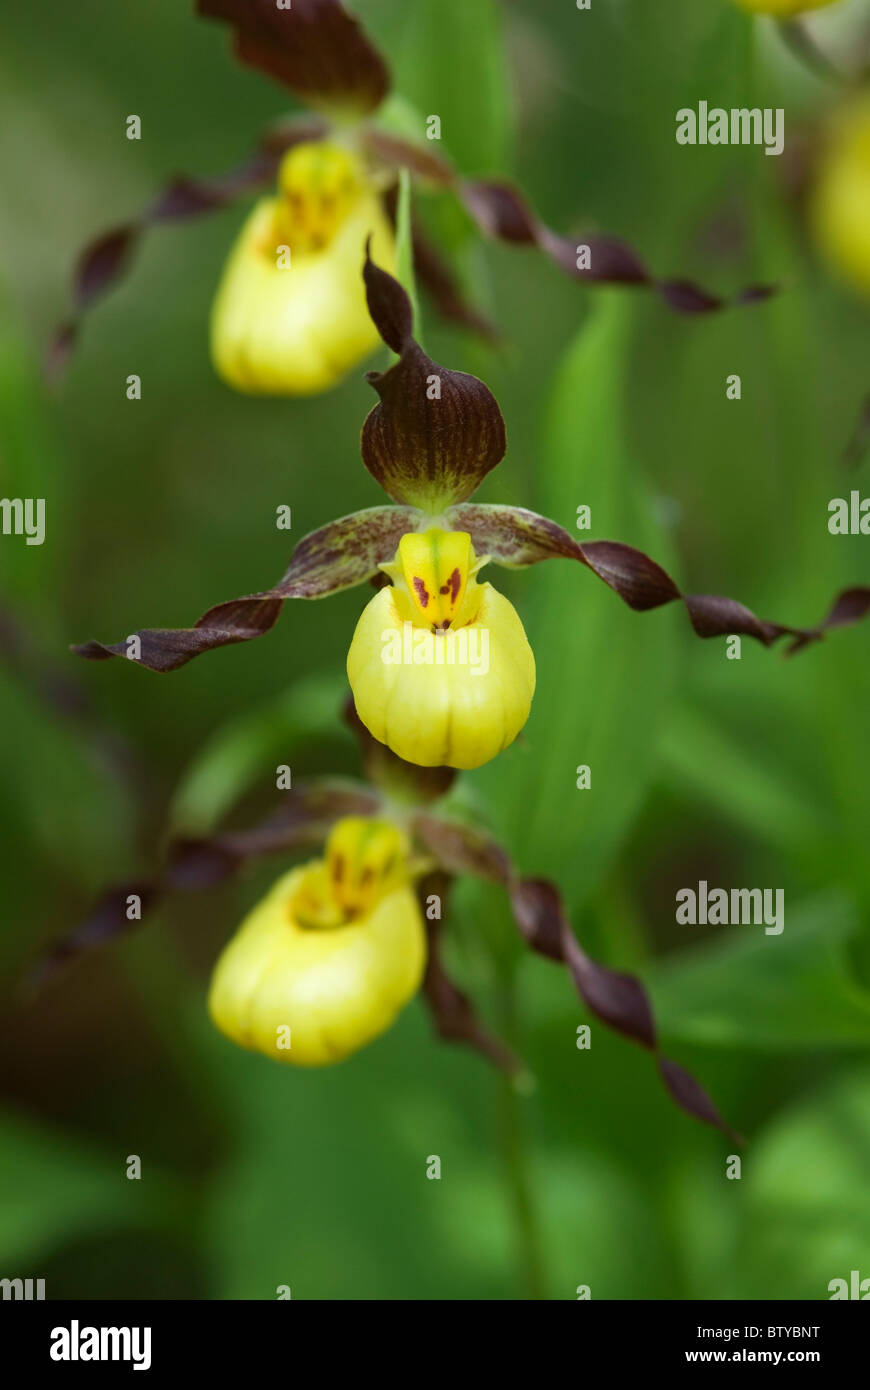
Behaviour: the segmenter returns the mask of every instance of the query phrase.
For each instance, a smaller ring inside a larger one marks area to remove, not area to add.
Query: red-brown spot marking
[[[430,596],[424,581],[421,577],[414,576],[412,581],[421,607],[425,609],[428,605]]]

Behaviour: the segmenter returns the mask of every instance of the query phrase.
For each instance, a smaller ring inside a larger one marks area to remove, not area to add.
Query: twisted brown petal
[[[369,311],[384,341],[400,359],[385,373],[368,373],[368,379],[381,398],[363,424],[362,453],[365,466],[392,498],[437,514],[450,504],[464,501],[504,456],[506,442],[504,422],[494,396],[478,378],[440,366],[427,356],[413,338],[413,315],[410,299],[396,279],[375,265],[367,254],[364,275]]]
[[[570,238],[559,235],[538,218],[517,188],[502,180],[461,179],[448,163],[420,144],[374,130],[366,135],[371,152],[392,168],[407,167],[423,179],[454,192],[485,236],[516,246],[536,247],[572,278],[585,283],[644,287],[658,294],[673,311],[688,314],[706,313],[728,307],[762,302],[777,291],[773,285],[748,286],[731,297],[722,298],[683,278],[663,279],[652,275],[639,255],[626,242],[614,237],[594,235]]]
[[[29,980],[30,988],[38,988],[58,967],[76,955],[115,940],[144,924],[148,912],[161,898],[174,891],[204,891],[224,881],[252,859],[324,843],[334,822],[347,815],[374,815],[380,804],[376,792],[360,783],[322,780],[288,790],[280,810],[255,826],[200,839],[184,838],[171,842],[163,870],[151,879],[131,881],[105,892],[83,924],[59,940],[38,962]],[[131,896],[139,900],[139,915],[129,916]]]
[[[225,602],[206,611],[191,629],[140,629],[122,642],[109,645],[93,641],[72,647],[78,655],[95,661],[124,656],[147,668],[162,673],[177,669],[207,650],[253,640],[272,629],[287,598],[321,598],[363,582],[377,574],[379,564],[392,559],[402,535],[414,528],[419,515],[412,508],[382,506],[354,513],[334,521],[303,538],[294,550],[289,568],[280,583],[269,590]],[[138,647],[131,643],[131,638],[138,638]]]
[[[586,954],[575,937],[556,886],[545,880],[521,878],[503,848],[484,832],[425,812],[415,818],[415,832],[446,873],[471,873],[501,883],[508,892],[515,920],[523,937],[535,952],[568,968],[576,988],[589,1010],[610,1028],[654,1053],[664,1082],[676,1103],[691,1116],[718,1128],[734,1139],[740,1139],[722,1119],[708,1095],[689,1073],[661,1055],[650,1000],[642,983],[635,977],[599,964]]]
[[[800,629],[760,619],[741,603],[719,595],[684,595],[667,573],[645,553],[621,543],[606,541],[580,543],[556,523],[523,508],[483,504],[465,504],[451,508],[447,514],[452,527],[470,532],[478,555],[488,555],[492,561],[509,567],[524,567],[551,558],[573,558],[589,568],[636,611],[648,611],[678,599],[684,604],[696,635],[703,638],[727,635],[746,635],[769,647],[782,637],[789,637],[788,656],[823,638],[826,631],[861,621],[870,610],[870,587],[858,586],[840,592],[826,617],[814,628]]]
[[[46,374],[54,380],[62,373],[77,339],[81,316],[127,272],[140,238],[149,227],[161,223],[187,220],[219,209],[274,178],[282,153],[296,143],[321,137],[325,128],[321,122],[309,119],[302,123],[287,123],[269,132],[251,156],[231,172],[208,179],[179,176],[162,189],[139,216],[120,226],[101,234],[86,245],[80,253],[73,274],[73,304],[71,317],[57,329],[46,353]]]
[[[242,62],[261,71],[293,90],[307,104],[335,109],[348,114],[364,115],[376,109],[390,89],[390,77],[385,63],[360,26],[338,0],[295,0],[280,7],[276,0],[197,0],[197,10],[202,16],[225,21],[233,28],[235,53]]]
[[[657,293],[672,310],[687,314],[706,313],[727,307],[761,302],[775,292],[775,287],[767,285],[749,287],[728,298],[717,296],[684,279],[662,279],[653,275],[633,248],[615,237],[585,236],[572,239],[560,236],[539,220],[516,189],[501,181],[459,180],[457,188],[461,201],[486,236],[516,245],[536,246],[568,275],[581,282],[646,287]]]

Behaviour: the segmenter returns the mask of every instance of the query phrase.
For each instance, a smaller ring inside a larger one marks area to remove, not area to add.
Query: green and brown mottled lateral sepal
[[[139,642],[132,644],[129,637],[121,642],[109,645],[93,641],[72,648],[78,655],[95,661],[124,656],[142,666],[161,673],[175,670],[205,651],[252,640],[265,634],[275,625],[286,598],[323,598],[378,576],[380,565],[392,559],[402,535],[415,528],[420,514],[412,508],[386,505],[360,511],[331,522],[304,537],[295,548],[287,573],[274,588],[235,599],[208,609],[190,629],[141,629],[132,634]]]
[[[27,983],[31,991],[40,987],[60,967],[78,955],[109,944],[148,923],[150,910],[170,893],[206,891],[227,880],[248,863],[266,857],[324,845],[335,822],[347,816],[372,816],[380,811],[380,801],[375,790],[357,781],[324,778],[298,785],[283,794],[280,809],[255,825],[200,838],[182,837],[170,841],[163,869],[151,879],[129,881],[105,892],[84,921],[60,939],[38,960]],[[141,919],[128,917],[130,895],[140,899]]]
[[[470,533],[477,555],[486,555],[491,562],[516,569],[554,558],[574,559],[590,569],[634,611],[646,612],[674,601],[682,601],[696,635],[702,638],[745,634],[769,647],[782,638],[789,638],[788,656],[823,638],[827,631],[859,622],[870,612],[870,587],[859,586],[840,592],[822,621],[814,628],[797,628],[761,619],[740,602],[721,595],[684,594],[669,575],[651,557],[629,545],[610,541],[579,542],[555,522],[526,509],[495,504],[465,504],[451,508],[446,515],[450,526]]]

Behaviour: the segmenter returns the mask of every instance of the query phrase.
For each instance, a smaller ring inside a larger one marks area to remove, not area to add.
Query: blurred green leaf
[[[671,1037],[722,1047],[779,1050],[866,1046],[870,1040],[870,997],[855,978],[849,963],[848,943],[859,929],[859,918],[849,901],[832,894],[790,909],[786,896],[785,923],[782,934],[767,936],[762,926],[728,926],[724,940],[707,941],[672,962],[663,962],[652,984],[662,1031]]]
[[[5,285],[0,281],[0,493],[3,497],[46,500],[46,538],[40,546],[30,546],[24,536],[0,538],[0,576],[6,601],[43,593],[62,557],[61,549],[64,479],[46,423],[46,403],[37,378],[37,370],[23,340],[21,326],[11,306]]]
[[[108,872],[114,872],[130,846],[132,808],[129,795],[100,750],[83,736],[78,727],[63,720],[12,677],[0,668],[0,726],[16,735],[0,739],[0,804],[9,822],[51,863],[62,865],[74,880],[93,888]]]
[[[93,1237],[115,1229],[172,1225],[184,1220],[184,1208],[189,1202],[178,1185],[163,1174],[149,1171],[146,1159],[141,1180],[126,1178],[126,1155],[101,1152],[63,1132],[29,1121],[7,1112],[0,1116],[0,1266],[7,1277],[39,1277],[38,1262],[60,1246],[80,1236]]]
[[[680,706],[663,740],[664,776],[695,801],[703,802],[723,812],[737,824],[775,845],[795,848],[831,832],[831,826],[807,798],[799,783],[771,759],[763,761],[751,754],[729,734],[722,723],[704,715],[695,704]]]
[[[253,785],[266,776],[274,778],[276,765],[287,762],[311,739],[335,732],[346,687],[345,681],[334,675],[318,675],[297,682],[276,699],[256,707],[217,728],[191,760],[176,789],[169,812],[169,825],[174,834],[201,835],[210,832]]]
[[[779,1116],[758,1141],[752,1156],[745,1164],[746,1220],[741,1266],[741,1296],[774,1299],[830,1299],[829,1282],[842,1278],[849,1284],[851,1270],[858,1270],[860,1279],[870,1279],[870,1111],[870,1071],[866,1066],[839,1078]]]
[[[509,160],[512,114],[509,69],[502,36],[502,13],[497,0],[467,0],[447,11],[440,0],[418,0],[404,8],[405,24],[402,41],[393,62],[397,89],[410,98],[426,120],[431,114],[440,117],[443,146],[464,173],[482,175],[503,172]],[[422,140],[425,127],[416,133]]]

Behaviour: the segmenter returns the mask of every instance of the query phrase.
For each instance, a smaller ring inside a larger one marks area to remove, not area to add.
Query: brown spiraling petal
[[[840,592],[827,615],[815,628],[801,629],[760,619],[737,600],[715,595],[685,595],[657,563],[638,549],[614,541],[578,542],[555,522],[525,509],[495,504],[465,504],[448,509],[447,517],[451,526],[469,532],[478,555],[488,555],[493,562],[510,567],[523,567],[553,558],[575,559],[589,568],[635,611],[649,611],[676,600],[683,603],[698,637],[746,635],[769,647],[782,637],[791,638],[785,653],[790,656],[822,638],[827,631],[861,621],[870,610],[870,587],[858,586]]]
[[[246,862],[265,856],[324,843],[334,822],[347,815],[374,815],[381,804],[376,792],[362,784],[323,780],[289,789],[280,811],[247,830],[223,832],[210,837],[176,839],[169,844],[165,869],[152,878],[114,887],[102,896],[85,922],[61,939],[38,961],[27,983],[31,990],[39,988],[61,965],[78,954],[120,938],[143,924],[148,910],[169,893],[179,891],[205,891],[234,875]],[[141,901],[140,917],[128,918],[128,899],[134,895]]]
[[[153,199],[140,216],[93,239],[80,252],[73,275],[73,305],[71,317],[55,331],[46,353],[45,370],[50,380],[57,379],[66,365],[77,338],[81,316],[127,272],[141,237],[148,228],[161,223],[187,220],[219,209],[274,178],[283,152],[299,141],[321,138],[325,129],[322,122],[308,119],[303,123],[285,123],[271,130],[250,157],[231,172],[208,179],[181,176],[174,179]]]
[[[618,238],[594,236],[571,239],[559,235],[539,220],[516,189],[504,182],[481,180],[456,180],[455,188],[466,209],[486,236],[515,245],[536,246],[567,274],[581,282],[648,287],[658,294],[671,309],[686,314],[705,313],[731,306],[760,302],[776,292],[774,286],[763,285],[753,286],[727,298],[714,295],[684,279],[662,279],[654,276],[634,250]],[[578,247],[589,247],[589,268],[578,267]]]
[[[85,922],[55,943],[33,968],[26,982],[27,992],[37,991],[57,969],[75,956],[114,940],[140,925],[147,909],[153,906],[159,896],[159,888],[154,882],[147,880],[136,880],[109,890],[102,896]],[[128,916],[131,896],[139,900],[141,915],[130,920]]]
[[[443,1041],[461,1043],[480,1053],[498,1068],[515,1079],[524,1072],[523,1064],[502,1042],[482,1026],[468,997],[450,978],[444,966],[441,954],[441,939],[444,925],[443,920],[433,921],[425,917],[427,900],[433,895],[440,897],[443,914],[451,882],[449,875],[442,873],[432,873],[418,883],[417,891],[424,917],[427,936],[427,960],[422,989],[424,999],[430,1011],[436,1031]]]
[[[367,378],[381,398],[363,423],[362,454],[366,468],[392,498],[434,513],[466,499],[504,456],[506,445],[505,424],[494,396],[479,378],[439,366],[424,353],[413,337],[413,310],[408,296],[396,279],[373,263],[367,251],[364,275],[369,312],[382,338],[400,360],[384,373],[369,373]]]
[[[492,837],[475,827],[433,816],[425,812],[414,817],[414,831],[421,842],[433,855],[444,870],[453,875],[468,873],[503,884],[509,883],[513,871],[509,855]]]
[[[177,669],[205,651],[252,640],[266,634],[278,620],[284,601],[290,598],[322,598],[363,582],[378,572],[378,565],[392,559],[402,535],[414,528],[419,516],[415,509],[382,505],[335,520],[303,538],[294,550],[289,568],[279,584],[272,589],[225,602],[207,610],[190,629],[142,629],[130,635],[139,639],[140,655],[130,658],[130,638],[111,645],[92,640],[71,649],[88,660],[103,660],[121,656],[160,674]]]
[[[227,22],[234,31],[235,53],[242,62],[261,71],[290,88],[307,104],[364,116],[378,107],[390,89],[390,77],[386,64],[361,27],[338,0],[293,0],[287,7],[279,7],[275,0],[197,0],[197,10],[202,16]]]
[[[646,989],[637,978],[602,965],[585,954],[573,932],[557,888],[546,880],[520,877],[505,850],[485,832],[425,812],[414,819],[415,834],[448,874],[471,873],[501,883],[508,893],[517,926],[532,950],[548,959],[567,966],[577,990],[589,1010],[606,1025],[654,1054],[669,1093],[680,1107],[695,1118],[718,1128],[737,1142],[741,1139],[722,1119],[709,1096],[688,1072],[661,1055],[651,1005]]]

